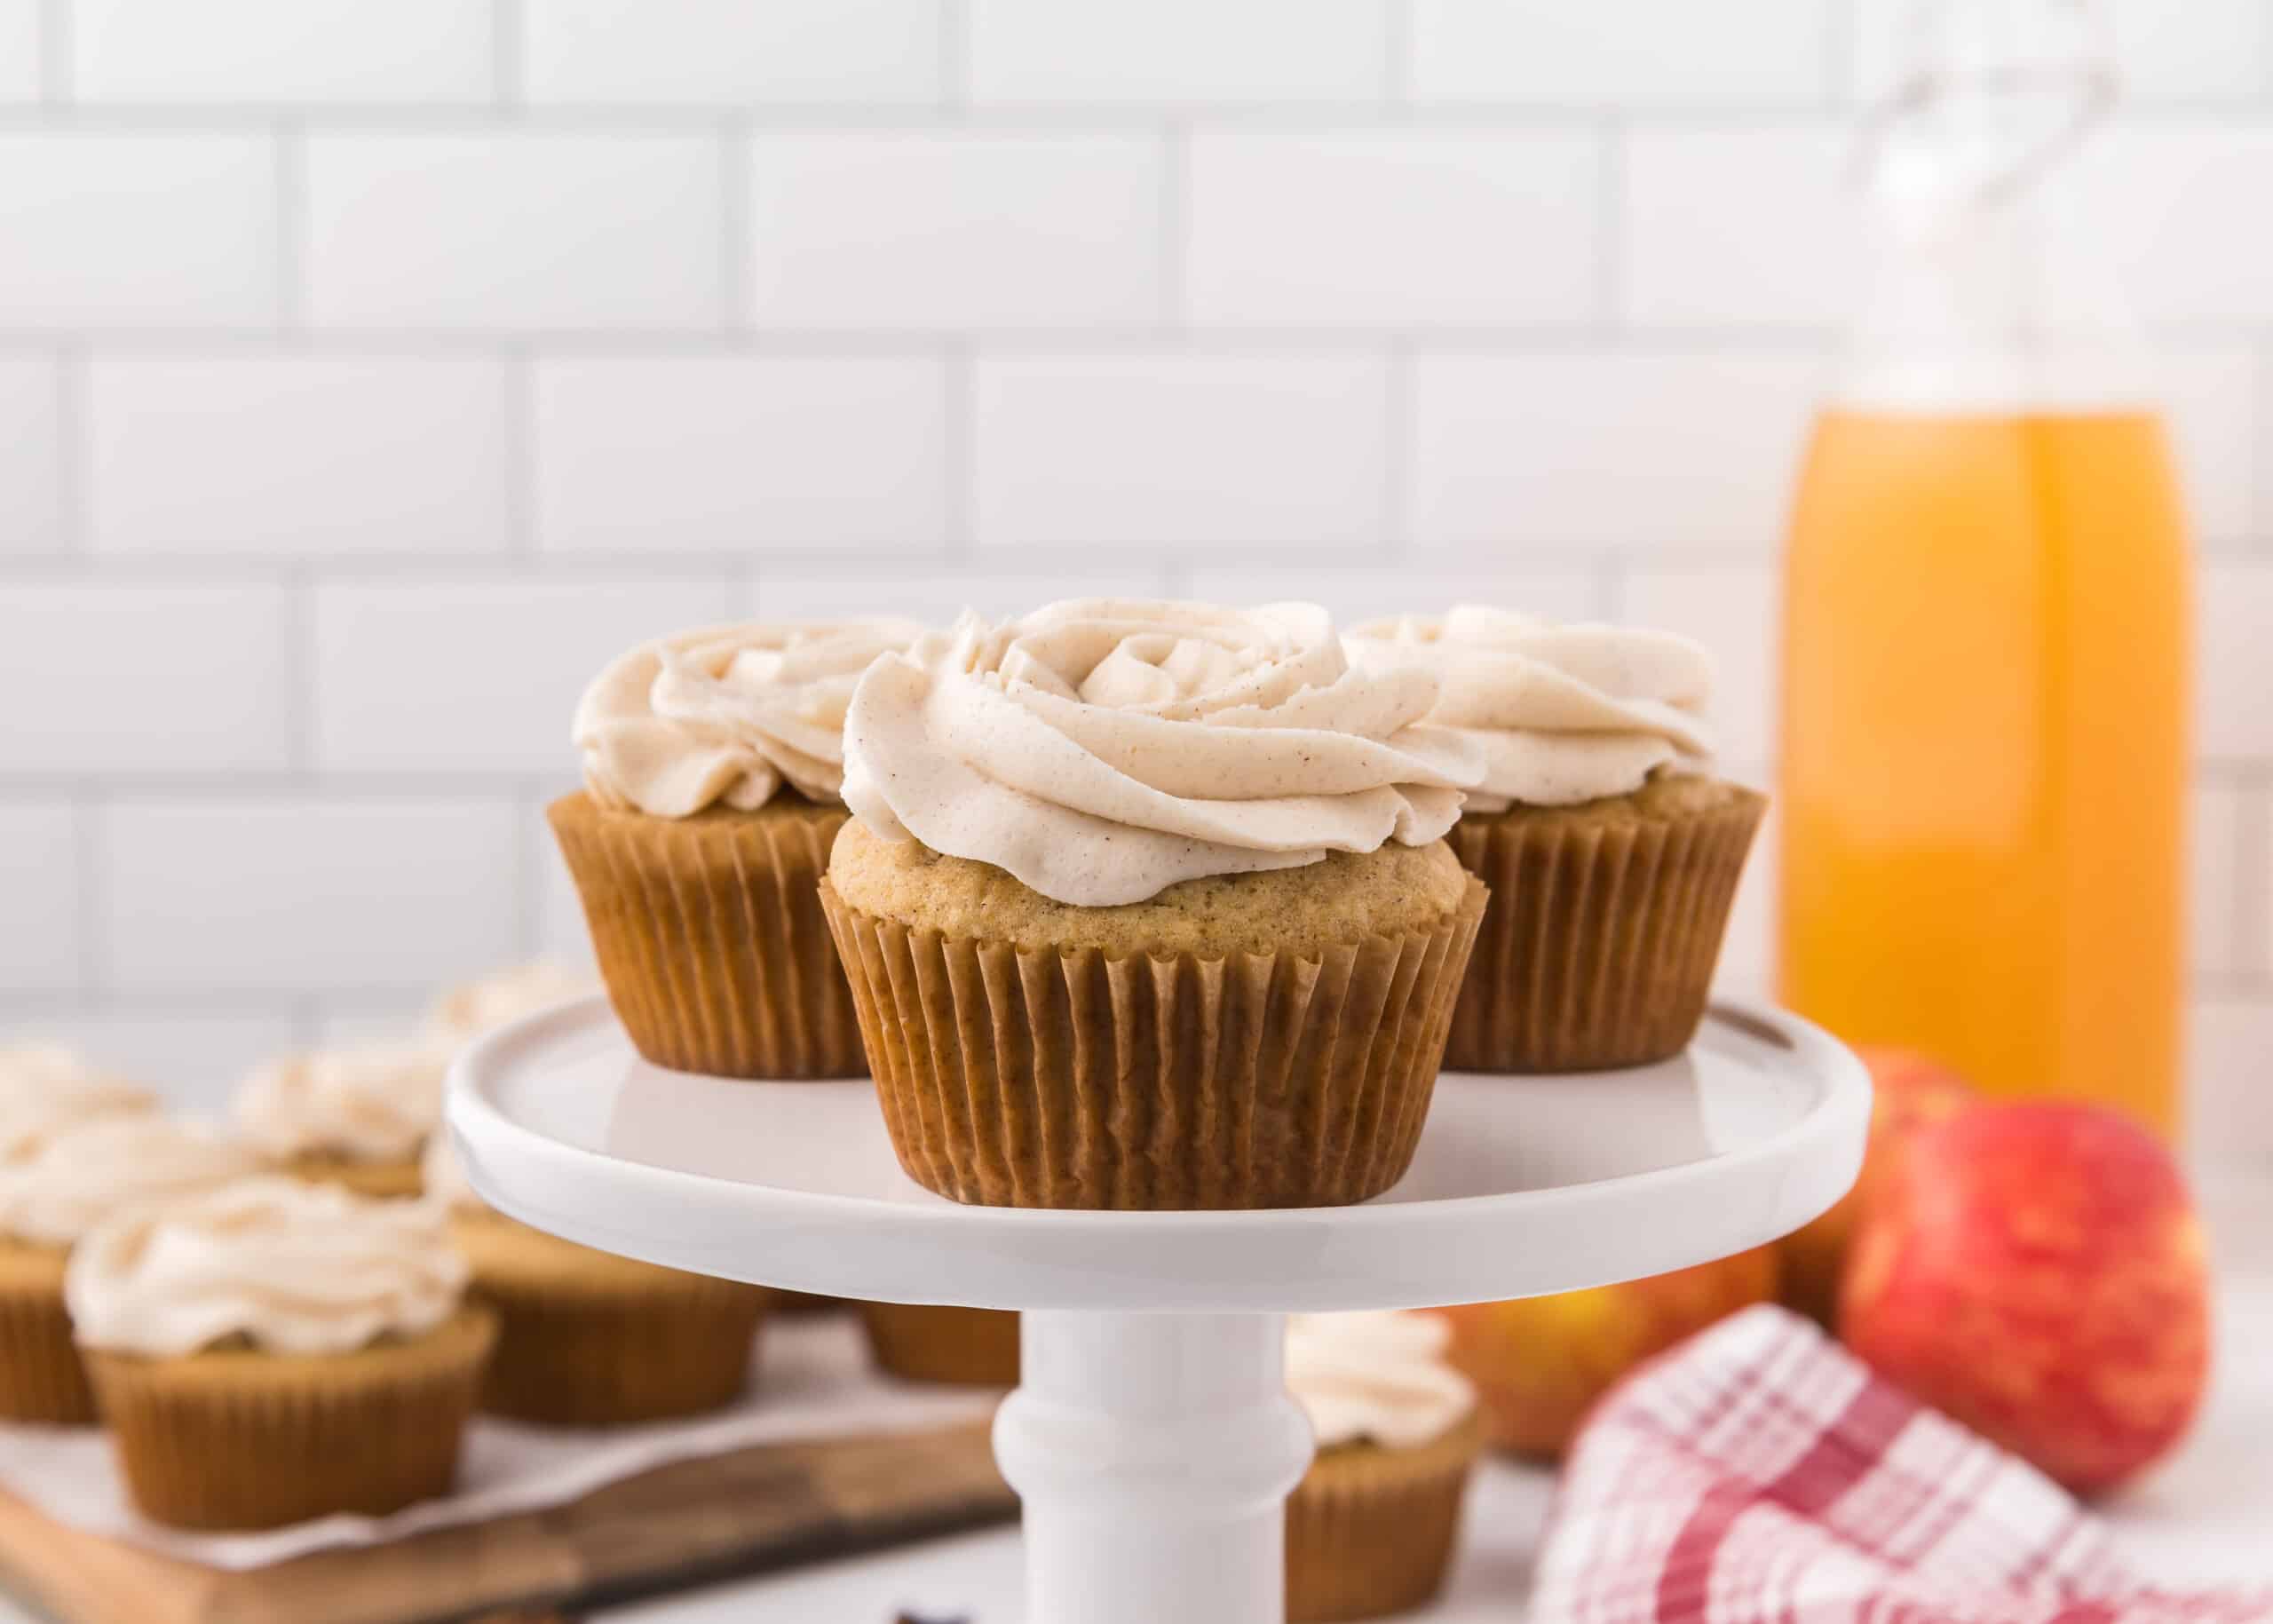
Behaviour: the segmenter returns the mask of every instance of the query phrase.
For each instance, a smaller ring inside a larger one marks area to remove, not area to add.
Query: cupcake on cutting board
[[[425,1159],[427,1201],[445,1216],[451,1238],[470,1265],[470,1295],[495,1312],[499,1339],[482,1388],[481,1407],[512,1418],[553,1425],[587,1427],[622,1425],[700,1414],[723,1406],[743,1391],[750,1370],[753,1342],[772,1295],[764,1287],[693,1274],[589,1248],[523,1224],[485,1205],[468,1184],[447,1136],[436,1136]]]
[[[1059,1208],[1220,1208],[1354,1203],[1390,1187],[1411,1162],[1485,893],[1443,843],[1481,765],[1471,745],[1422,721],[1437,693],[1426,672],[1353,667],[1322,609],[1296,604],[1247,610],[1154,601],[1073,600],[996,625],[972,616],[867,668],[846,715],[844,798],[856,815],[837,840],[821,895],[847,969],[877,1091],[900,1163],[918,1184],[962,1202]]]
[[[573,726],[585,786],[549,808],[550,821],[575,883],[609,996],[634,1045],[649,1061],[672,1069],[748,1079],[859,1077],[865,1068],[851,1002],[813,892],[846,813],[842,798],[843,716],[859,677],[874,659],[907,646],[922,631],[914,622],[866,619],[821,624],[728,626],[686,632],[642,646],[607,667],[582,696]]]
[[[242,1180],[187,1200],[131,1208],[93,1230],[74,1251],[66,1279],[68,1307],[132,1502],[147,1517],[179,1528],[218,1531],[267,1528],[342,1512],[381,1515],[448,1491],[495,1327],[490,1311],[464,1302],[467,1265],[450,1243],[440,1211],[424,1202],[366,1199],[345,1188],[273,1176]]]
[[[1417,667],[1437,677],[1440,693],[1428,719],[1461,735],[1480,753],[1485,769],[1449,838],[1462,865],[1489,885],[1492,896],[1455,1013],[1445,1063],[1454,1070],[1528,1073],[1603,1069],[1662,1060],[1686,1047],[1702,1018],[1730,908],[1766,798],[1710,773],[1712,662],[1700,645],[1669,633],[1592,624],[1560,624],[1500,609],[1463,605],[1441,616],[1411,615],[1358,625],[1350,634],[1352,656],[1371,668]]]
[[[0,1140],[11,1152],[0,1162],[0,1420],[79,1425],[95,1420],[93,1396],[73,1338],[65,1297],[66,1266],[75,1243],[105,1218],[134,1204],[194,1193],[257,1172],[262,1164],[257,1153],[207,1126],[163,1117],[147,1091],[91,1071],[64,1050],[0,1053]]]
[[[1286,1517],[1288,1624],[1326,1624],[1400,1613],[1423,1605],[1441,1589],[1455,1547],[1467,1485],[1483,1442],[1474,1390],[1444,1359],[1450,1332],[1440,1320],[1408,1312],[1294,1316],[1289,1324],[1286,1351],[1287,1388],[1311,1422],[1318,1454],[1289,1499]]]
[[[420,1192],[420,1156],[440,1123],[450,1051],[431,1042],[415,1041],[289,1055],[260,1065],[242,1080],[232,1098],[231,1117],[242,1137],[289,1174],[312,1181],[336,1184],[369,1196],[414,1196]]]

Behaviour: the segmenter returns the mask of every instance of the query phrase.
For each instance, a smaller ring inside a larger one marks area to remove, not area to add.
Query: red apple
[[[1594,1401],[1633,1367],[1739,1309],[1775,1298],[1776,1248],[1764,1247],[1683,1271],[1588,1290],[1440,1310],[1453,1331],[1448,1358],[1475,1383],[1487,1437],[1496,1447],[1543,1456],[1560,1455]]]
[[[1782,1241],[1781,1301],[1829,1327],[1833,1321],[1841,1279],[1854,1230],[1861,1215],[1889,1177],[1912,1135],[1921,1127],[1941,1120],[1979,1097],[1969,1083],[1954,1071],[1916,1051],[1898,1048],[1858,1046],[1856,1051],[1871,1073],[1874,1093],[1868,1150],[1856,1186],[1829,1210]]]
[[[1841,1301],[1841,1333],[1855,1353],[1913,1394],[2030,1461],[2075,1493],[2094,1493],[2117,1485],[2165,1454],[2180,1439],[2199,1405],[2208,1374],[2209,1295],[2203,1233],[2179,1170],[2160,1142],[2119,1113],[2094,1106],[2035,1102],[1976,1105],[1913,1134],[1900,1162],[1861,1219]]]

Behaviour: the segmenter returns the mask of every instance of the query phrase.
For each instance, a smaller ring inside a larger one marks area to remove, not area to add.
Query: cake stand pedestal
[[[460,1059],[452,1079],[447,1118],[475,1190],[507,1215],[588,1246],[694,1272],[853,1298],[1023,1310],[1023,1382],[997,1415],[996,1456],[1024,1502],[1029,1624],[1271,1624],[1283,1618],[1283,1501],[1307,1467],[1311,1434],[1281,1381],[1287,1312],[1430,1306],[1576,1289],[1679,1269],[1765,1243],[1808,1222],[1845,1192],[1858,1171],[1869,1120],[1869,1084],[1858,1061],[1811,1026],[1762,1006],[1717,1005],[1686,1055],[1651,1067],[1581,1076],[1441,1077],[1414,1166],[1397,1188],[1365,1206],[1242,1212],[1106,1213],[959,1207],[926,1192],[902,1174],[865,1083],[750,1083],[667,1072],[639,1060],[600,998],[543,1013],[492,1034]]]

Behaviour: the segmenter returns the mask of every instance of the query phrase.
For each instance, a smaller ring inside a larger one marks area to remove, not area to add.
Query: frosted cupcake
[[[496,972],[451,989],[438,997],[428,1011],[424,1030],[429,1041],[450,1054],[503,1026],[598,991],[597,983],[588,975],[549,961],[537,961]]]
[[[416,1195],[420,1190],[420,1156],[440,1121],[449,1052],[423,1042],[289,1056],[260,1066],[242,1081],[232,1101],[232,1116],[242,1137],[288,1172],[310,1181],[336,1183],[367,1195]]]
[[[127,1079],[96,1069],[72,1050],[54,1044],[28,1044],[0,1050],[0,1165],[11,1164],[37,1151],[53,1134],[76,1122],[101,1115],[154,1110],[157,1098],[152,1091]]]
[[[1449,1331],[1439,1320],[1403,1312],[1297,1316],[1290,1322],[1287,1347],[1287,1386],[1311,1420],[1319,1454],[1289,1500],[1286,1517],[1288,1624],[1323,1624],[1401,1613],[1425,1604],[1442,1588],[1456,1539],[1467,1484],[1483,1443],[1473,1389],[1443,1358]]]
[[[1469,746],[1419,721],[1437,695],[1426,673],[1352,669],[1322,609],[1295,604],[1244,612],[1201,605],[1093,600],[1057,604],[1000,626],[972,618],[867,669],[847,715],[845,796],[857,818],[839,837],[821,894],[846,965],[887,1125],[904,1168],[925,1187],[963,1202],[1058,1208],[1239,1208],[1354,1203],[1392,1185],[1411,1161],[1484,894],[1441,842],[1479,767]]]
[[[876,1366],[890,1374],[911,1381],[982,1386],[1013,1386],[1020,1373],[1020,1325],[1017,1311],[961,1307],[864,1302],[859,1305]]]
[[[66,1282],[69,1308],[131,1497],[146,1517],[178,1527],[211,1530],[267,1528],[340,1512],[381,1515],[448,1491],[495,1328],[489,1311],[463,1303],[467,1266],[448,1243],[440,1212],[423,1202],[368,1200],[344,1189],[270,1176],[246,1180],[182,1202],[132,1209],[97,1228],[74,1252]]]
[[[1577,1071],[1645,1064],[1681,1051],[1701,1019],[1730,905],[1765,798],[1709,775],[1711,662],[1702,647],[1676,635],[1591,624],[1563,625],[1495,609],[1463,605],[1440,618],[1414,616],[1359,625],[1350,636],[1353,655],[1371,668],[1418,663],[1442,685],[1430,722],[1457,731],[1482,754],[1485,770],[1450,839],[1462,864],[1493,891],[1447,1044],[1445,1064],[1454,1069],[1500,1072]]]
[[[429,1200],[446,1212],[452,1239],[471,1265],[471,1295],[495,1311],[499,1337],[482,1390],[483,1409],[556,1426],[610,1426],[693,1414],[723,1406],[743,1390],[750,1367],[753,1339],[769,1299],[766,1288],[686,1273],[598,1251],[528,1227],[486,1206],[471,1190],[446,1137],[437,1137],[426,1155],[425,1181]]]
[[[874,620],[799,626],[733,626],[686,632],[642,646],[609,666],[582,697],[574,725],[586,787],[551,805],[549,818],[578,889],[603,977],[618,1015],[642,1056],[664,1067],[725,1076],[786,1079],[858,1076],[862,1068],[858,1026],[814,892],[843,822],[842,723],[858,677],[876,656],[906,647],[921,631],[913,622]]]
[[[94,1420],[93,1398],[73,1340],[65,1298],[66,1265],[75,1243],[105,1218],[138,1203],[186,1196],[251,1175],[262,1166],[255,1153],[202,1125],[169,1120],[144,1107],[79,1118],[41,1140],[36,1147],[0,1166],[0,1419],[78,1424]]]

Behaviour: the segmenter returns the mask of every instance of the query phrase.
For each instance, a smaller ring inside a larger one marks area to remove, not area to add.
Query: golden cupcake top
[[[207,1124],[138,1111],[86,1119],[52,1136],[34,1154],[0,1167],[0,1231],[32,1243],[68,1246],[112,1215],[141,1202],[180,1198],[260,1172],[264,1161],[254,1150]]]
[[[415,1337],[432,1329],[456,1311],[466,1284],[468,1267],[450,1243],[442,1212],[426,1202],[364,1199],[335,1186],[262,1176],[176,1202],[137,1207],[98,1226],[75,1248],[66,1273],[66,1298],[78,1341],[91,1348],[154,1357],[177,1357],[237,1340],[270,1353],[317,1354],[352,1351],[385,1337]]]
[[[232,1115],[239,1132],[260,1152],[280,1160],[311,1154],[330,1155],[358,1162],[396,1161],[415,1157],[440,1121],[449,1050],[433,1042],[411,1042],[297,1054],[264,1063],[242,1081],[232,1100]]]
[[[154,1111],[157,1098],[152,1091],[123,1078],[96,1069],[76,1052],[58,1044],[31,1044],[0,1050],[0,1164],[13,1163],[37,1153],[58,1132],[97,1116]]]
[[[1332,852],[1370,852],[1390,842],[1415,847],[1437,840],[1459,816],[1462,790],[1482,770],[1476,750],[1456,733],[1422,723],[1437,695],[1436,677],[1416,668],[1365,669],[1350,662],[1323,608],[1290,603],[1249,610],[1153,600],[1084,599],[1057,603],[1002,624],[972,616],[871,666],[859,680],[846,717],[844,800],[872,834],[1000,867],[1043,897],[1082,907],[1138,903],[1182,881],[1309,866]]]
[[[837,803],[843,775],[843,725],[857,679],[877,656],[906,648],[923,633],[914,622],[880,618],[801,624],[746,624],[695,630],[642,645],[608,666],[583,694],[574,721],[574,740],[582,757],[585,788],[603,805],[682,819],[717,806],[749,812],[764,805],[787,785],[812,802]]]
[[[1451,1338],[1448,1326],[1435,1317],[1399,1311],[1295,1315],[1289,1320],[1286,1347],[1286,1385],[1310,1419],[1319,1448],[1364,1442],[1390,1448],[1419,1447],[1451,1432],[1476,1408],[1475,1389],[1444,1357]]]
[[[517,1019],[598,991],[598,983],[588,974],[550,961],[541,960],[503,970],[453,988],[440,996],[428,1011],[424,1030],[437,1042],[455,1049]]]
[[[1503,812],[1512,805],[1564,805],[1631,793],[1661,768],[1696,769],[1707,764],[1713,742],[1704,718],[1715,683],[1711,658],[1700,645],[1675,634],[1591,623],[1564,624],[1494,607],[1462,605],[1440,616],[1406,615],[1361,623],[1348,634],[1353,658],[1373,669],[1415,666],[1436,677],[1440,693],[1427,719],[1471,742],[1483,759],[1483,780],[1469,792],[1468,811]]]

